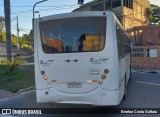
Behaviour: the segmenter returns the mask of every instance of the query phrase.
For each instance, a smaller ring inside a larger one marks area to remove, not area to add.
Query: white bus
[[[49,16],[44,17],[39,19],[35,19],[34,24],[34,35],[35,43],[34,41],[35,59],[35,76],[36,90],[37,102],[45,102],[81,104],[102,105],[118,105],[125,96],[126,94],[126,88],[128,81],[130,77],[130,50],[129,37],[118,21],[114,14],[111,12],[88,11],[90,12],[76,12],[57,15]]]

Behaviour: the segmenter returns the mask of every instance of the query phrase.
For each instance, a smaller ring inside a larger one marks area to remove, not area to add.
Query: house
[[[160,25],[149,25],[145,26],[139,26],[132,28],[128,30],[128,33],[130,33],[133,45],[132,52],[132,67],[136,67],[151,68],[160,68],[160,35]]]
[[[80,7],[74,10],[73,12],[84,11],[113,11],[114,13],[117,17],[123,26],[126,30],[136,26],[141,26],[146,25],[148,24],[148,20],[147,9],[150,5],[150,2],[147,0],[112,0],[112,2],[111,4],[111,0],[94,0],[90,2],[80,6]]]

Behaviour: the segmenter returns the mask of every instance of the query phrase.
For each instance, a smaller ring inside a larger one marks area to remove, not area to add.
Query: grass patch
[[[34,70],[33,68],[25,70],[16,69],[12,74],[11,80],[9,82],[8,79],[8,75],[5,69],[5,66],[0,65],[0,89],[6,90],[14,93],[18,92],[19,90],[33,86],[35,86],[34,74]]]

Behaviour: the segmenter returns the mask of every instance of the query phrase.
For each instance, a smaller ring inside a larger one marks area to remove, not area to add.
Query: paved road
[[[160,96],[160,92],[159,94],[160,88],[160,74],[139,73],[134,72],[136,73],[132,73],[132,77],[129,83],[127,90],[127,96],[128,96],[126,100],[122,102],[119,106],[116,106],[116,108],[160,108],[160,100],[159,102]],[[28,93],[27,93],[14,97],[10,99],[0,101],[0,107],[3,108],[65,108],[84,107],[88,107],[92,109],[93,107],[86,105],[76,105],[56,104],[50,104],[52,103],[44,104],[37,104],[36,101],[35,91],[33,91]],[[129,114],[117,115],[105,115],[107,114],[99,115],[93,115],[89,114],[91,115],[83,115],[86,116],[93,116],[100,117],[98,116],[109,117],[159,117],[160,115],[155,115],[157,114],[151,115],[134,114],[134,115]],[[59,117],[64,116],[66,117],[66,115],[63,115],[56,114],[54,115],[43,115],[43,117],[54,117],[58,116]],[[35,116],[27,115],[17,115],[20,117],[35,117]],[[69,117],[76,116],[74,115],[67,115]],[[81,115],[75,115],[78,116],[83,116]],[[36,116],[36,117],[40,117],[38,116]]]

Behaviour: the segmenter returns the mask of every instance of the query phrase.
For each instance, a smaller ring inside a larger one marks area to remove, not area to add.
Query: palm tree
[[[10,60],[12,60],[11,49],[11,29],[10,14],[10,0],[4,0],[4,5],[5,19],[6,34],[6,44],[7,56],[8,60],[12,61]]]

